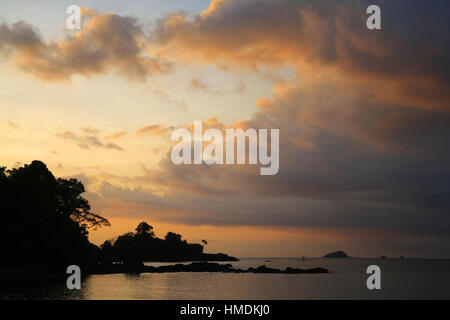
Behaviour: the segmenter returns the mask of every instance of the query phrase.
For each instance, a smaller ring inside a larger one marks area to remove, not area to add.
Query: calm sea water
[[[243,269],[263,265],[276,268],[295,267],[302,268],[323,267],[329,269],[331,274],[306,274],[294,275],[272,274],[233,274],[211,273],[121,274],[87,276],[83,281],[81,290],[68,290],[65,286],[65,280],[25,283],[20,282],[1,284],[0,299],[290,299],[450,299],[450,260],[408,259],[326,259],[312,258],[307,260],[274,258],[244,259],[231,263],[234,267]],[[373,264],[379,265],[382,273],[381,281],[382,289],[370,291],[366,286],[366,268]],[[149,265],[167,265],[167,263],[145,263]]]

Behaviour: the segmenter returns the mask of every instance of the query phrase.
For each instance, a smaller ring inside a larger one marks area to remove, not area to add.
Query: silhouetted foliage
[[[126,270],[140,270],[143,266],[142,261],[187,261],[191,260],[216,261],[228,261],[236,259],[223,254],[205,254],[203,245],[189,243],[179,234],[169,231],[163,239],[155,237],[153,227],[145,222],[140,222],[135,231],[121,235],[115,240],[105,241],[100,248],[90,243],[87,237],[89,228],[95,229],[101,226],[109,226],[108,220],[92,212],[88,201],[81,196],[85,191],[83,184],[75,179],[56,179],[43,162],[35,161],[28,165],[20,165],[8,171],[5,167],[0,167],[0,211],[2,226],[0,233],[0,267],[22,267],[38,265],[66,266],[72,264],[93,266],[98,263],[110,265],[115,262],[120,262]],[[208,243],[203,239],[202,244]]]
[[[145,222],[141,222],[137,227],[136,229],[136,233],[139,234],[144,235],[144,234],[148,235],[152,237],[154,237],[153,229],[154,228]]]
[[[181,242],[182,240],[181,241],[182,236],[173,232],[168,232],[165,237],[165,240],[168,242],[176,244]]]
[[[134,267],[138,267],[140,262],[145,261],[192,261],[196,260],[211,261],[228,261],[236,259],[223,254],[207,254],[203,253],[203,245],[194,243],[192,244],[182,239],[182,235],[172,232],[168,232],[163,240],[154,236],[153,227],[145,222],[141,222],[136,229],[136,233],[127,233],[120,236],[114,241],[110,240],[106,241],[100,246],[101,250],[101,259],[104,264],[110,264],[114,262],[119,262]]]
[[[110,226],[108,220],[94,213],[90,212],[91,208],[87,200],[80,196],[85,192],[84,185],[79,181],[75,179],[63,179],[57,179],[58,191],[55,195],[58,200],[58,213],[70,218],[79,223],[86,228],[93,228],[94,230],[98,227],[103,226]]]
[[[88,201],[80,195],[85,192],[83,184],[75,179],[56,179],[43,162],[34,160],[31,164],[17,167],[13,169],[0,168],[0,210],[2,225],[2,229],[0,233],[0,253],[2,257],[0,265],[5,266],[27,266],[32,265],[79,264],[88,262],[100,249],[89,243],[87,236],[89,228],[95,228],[109,225],[108,220],[91,212]]]

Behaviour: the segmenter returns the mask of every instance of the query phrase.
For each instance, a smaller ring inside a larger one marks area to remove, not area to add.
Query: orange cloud
[[[25,22],[18,22],[12,25],[0,24],[0,53],[6,61],[37,78],[50,81],[69,81],[73,75],[89,76],[113,72],[128,79],[144,82],[148,76],[154,73],[166,73],[171,70],[172,65],[156,56],[149,56],[146,52],[147,43],[146,37],[137,20],[132,17],[113,14],[98,14],[91,10],[84,9],[83,12],[86,22],[83,26],[82,30],[58,42],[53,41],[48,43],[44,42],[37,30]]]
[[[127,131],[118,131],[110,135],[105,136],[105,140],[117,140],[125,136],[126,134],[127,136]]]
[[[170,133],[172,129],[172,127],[166,127],[160,124],[156,124],[154,125],[147,125],[138,129],[136,132],[137,135],[150,135],[166,137],[170,136]]]
[[[152,40],[159,48],[160,54],[168,57],[174,55],[179,61],[226,65],[238,65],[257,69],[263,66],[276,66],[291,65],[295,67],[299,76],[305,74],[319,74],[324,71],[333,70],[345,77],[344,81],[362,83],[372,87],[379,100],[438,110],[448,110],[450,78],[448,46],[445,35],[439,36],[433,25],[416,25],[422,30],[427,29],[429,37],[409,31],[421,18],[426,6],[419,5],[407,15],[401,11],[402,4],[384,3],[385,12],[398,12],[398,15],[384,17],[385,32],[372,32],[365,27],[365,4],[352,1],[326,2],[317,2],[313,5],[308,0],[290,1],[255,0],[243,1],[224,0],[212,2],[207,10],[190,20],[185,13],[175,13],[159,21]],[[442,15],[435,15],[442,25],[447,25]],[[400,19],[407,19],[411,24],[405,24]]]
[[[199,79],[192,79],[190,83],[189,88],[193,89],[208,90],[209,88],[209,87],[206,83]]]

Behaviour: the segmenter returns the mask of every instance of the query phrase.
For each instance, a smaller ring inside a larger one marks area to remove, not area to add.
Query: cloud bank
[[[80,31],[58,42],[54,41],[46,42],[35,28],[25,22],[18,22],[11,25],[0,24],[0,55],[9,63],[39,79],[50,81],[70,81],[71,77],[77,75],[88,77],[113,72],[128,79],[145,83],[146,78],[154,73],[166,73],[171,70],[172,65],[156,56],[152,56],[147,53],[148,44],[145,33],[136,18],[114,14],[99,14],[91,10],[83,9],[82,14],[86,21]]]
[[[159,21],[151,35],[145,35],[136,19],[112,14],[102,15],[90,12],[91,20],[83,31],[60,42],[45,43],[34,28],[24,23],[0,26],[0,52],[6,60],[38,78],[49,80],[66,80],[75,74],[90,76],[113,71],[130,79],[142,81],[151,74],[168,72],[174,64],[216,65],[230,72],[243,68],[256,71],[266,68],[291,67],[296,73],[296,80],[276,83],[272,97],[257,100],[259,110],[251,117],[231,126],[280,129],[280,174],[262,178],[254,166],[174,166],[168,156],[161,160],[160,169],[144,170],[143,175],[124,179],[128,183],[157,186],[158,190],[126,187],[99,183],[92,191],[92,199],[97,206],[119,216],[148,215],[157,220],[189,224],[320,227],[389,230],[418,234],[437,234],[450,237],[450,152],[448,146],[450,134],[450,21],[445,13],[449,10],[449,2],[436,0],[426,2],[417,0],[375,1],[382,9],[382,31],[367,30],[365,23],[368,1],[258,0],[214,0],[207,10],[190,20],[186,13],[173,13]],[[67,131],[59,136],[90,147],[108,145],[87,135],[77,135]],[[141,127],[135,135],[157,135],[167,137],[172,128],[161,124]],[[205,127],[225,128],[218,118],[206,120]],[[196,89],[210,89],[211,83],[191,82]],[[111,140],[124,136],[119,131]]]

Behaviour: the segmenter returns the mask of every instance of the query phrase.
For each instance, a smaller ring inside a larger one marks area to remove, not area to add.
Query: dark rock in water
[[[197,260],[208,261],[217,261],[221,262],[226,261],[238,261],[240,260],[236,258],[223,253],[211,254],[209,254],[203,253],[200,258],[200,259]]]
[[[240,269],[234,269],[231,264],[223,264],[204,262],[195,262],[186,265],[182,264],[177,264],[157,267],[149,266],[142,266],[139,268],[135,265],[131,268],[124,264],[115,264],[107,266],[98,266],[90,271],[89,273],[99,274],[120,273],[162,273],[185,272],[211,272],[234,273],[254,273],[299,274],[329,273],[328,269],[320,268],[305,269],[291,268],[287,268],[283,270],[273,268],[269,268],[263,265],[256,268],[251,267],[246,270]]]
[[[323,258],[349,258],[349,256],[343,251],[335,251],[337,252],[332,252],[325,255]]]
[[[295,274],[308,273],[312,274],[321,273],[329,273],[329,270],[320,267],[316,267],[316,268],[305,269],[291,268],[286,268],[286,269],[284,273],[291,274]]]
[[[385,256],[381,256],[380,259],[387,259],[387,257]]]
[[[175,257],[164,259],[145,259],[142,261],[149,262],[189,262],[193,261],[206,262],[204,261],[211,262],[215,262],[240,261],[236,257],[230,256],[226,254],[222,253],[211,254],[205,253],[201,253],[203,254],[193,256],[185,257]]]
[[[400,259],[404,259],[404,256],[400,256]]]

